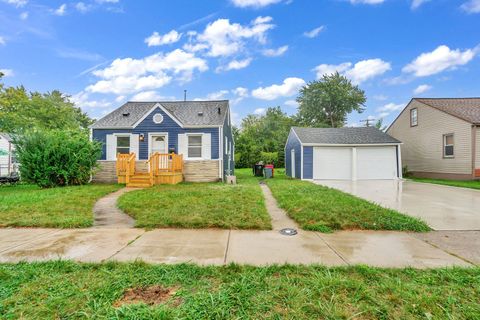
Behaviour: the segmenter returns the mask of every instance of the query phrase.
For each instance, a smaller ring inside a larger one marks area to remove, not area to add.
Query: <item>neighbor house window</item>
[[[130,136],[117,136],[117,144],[116,153],[125,154],[129,154],[130,152]]]
[[[444,157],[454,157],[454,135],[452,134],[447,134],[443,136],[443,143]]]
[[[202,136],[200,135],[189,135],[188,138],[188,158],[201,158],[202,156]]]
[[[410,110],[410,122],[411,126],[417,126],[418,122],[418,112],[416,108]]]

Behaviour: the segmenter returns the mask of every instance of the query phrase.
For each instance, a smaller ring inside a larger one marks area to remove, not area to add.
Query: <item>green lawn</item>
[[[262,193],[258,184],[258,180],[245,171],[237,171],[237,178],[238,184],[234,186],[221,183],[183,183],[176,185],[158,185],[154,187],[125,194],[120,198],[118,204],[121,209],[133,217],[136,221],[136,226],[149,228],[166,227],[195,228],[225,228],[248,229],[271,229],[270,218],[266,210]]]
[[[474,189],[479,189],[480,191],[480,180],[459,181],[457,180],[435,179],[419,178],[409,177],[408,179],[418,182],[430,183],[457,187],[469,188]]]
[[[310,182],[291,179],[279,173],[272,179],[266,180],[273,194],[280,206],[287,211],[288,215],[299,223],[303,229],[325,232],[343,229],[394,230],[409,231],[429,231],[430,229],[425,223],[416,218],[405,215],[393,210],[388,209],[346,193],[330,188],[314,184]]]
[[[93,217],[92,208],[97,200],[106,195],[122,187],[119,185],[90,185],[42,189],[33,185],[13,185],[0,187],[0,226],[35,227],[59,227],[63,228],[88,227],[93,224]]]
[[[32,264],[25,263],[0,265],[0,318],[7,319],[229,319],[477,319],[480,312],[480,268],[415,270],[411,269],[384,269],[364,267],[349,267],[329,268],[318,266],[286,266],[252,267],[231,265],[224,267],[203,267],[192,265],[149,265],[141,263],[123,264],[112,263],[92,265],[64,261]],[[140,291],[152,286],[158,286],[166,290],[172,289],[171,295],[159,304],[149,305],[140,302],[122,305],[118,302],[129,289],[136,288]]]

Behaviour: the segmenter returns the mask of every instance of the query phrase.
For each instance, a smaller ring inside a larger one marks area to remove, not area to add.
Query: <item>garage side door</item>
[[[386,179],[395,179],[397,176],[396,147],[357,147],[357,180]]]
[[[334,180],[350,180],[352,176],[352,148],[348,147],[315,147],[313,153],[313,179]]]

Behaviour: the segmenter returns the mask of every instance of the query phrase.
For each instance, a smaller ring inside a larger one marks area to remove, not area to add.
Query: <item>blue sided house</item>
[[[99,120],[91,126],[91,138],[102,143],[102,153],[98,163],[100,168],[92,180],[99,182],[117,182],[119,174],[126,175],[133,179],[142,179],[142,173],[146,177],[150,171],[154,171],[158,174],[169,171],[181,172],[184,181],[203,182],[224,180],[226,176],[234,174],[234,144],[232,132],[231,117],[228,99],[219,101],[179,101],[157,102],[128,102]],[[129,159],[134,160],[135,164],[128,163]]]
[[[288,136],[285,148],[285,162],[286,172],[288,176],[304,180],[393,180],[402,178],[401,147],[401,142],[374,127],[315,128],[292,127]]]

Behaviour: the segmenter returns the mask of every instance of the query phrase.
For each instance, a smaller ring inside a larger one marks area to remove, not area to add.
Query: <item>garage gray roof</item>
[[[310,128],[294,127],[292,128],[302,143],[307,144],[346,144],[350,145],[373,144],[397,144],[401,142],[375,127],[355,127],[333,128]]]
[[[224,124],[225,117],[229,108],[229,104],[228,100],[219,100],[217,101],[178,101],[156,102],[128,102],[119,108],[110,113],[93,124],[90,128],[97,129],[128,128],[132,127],[140,120],[158,103],[179,122],[185,126],[220,126]]]

